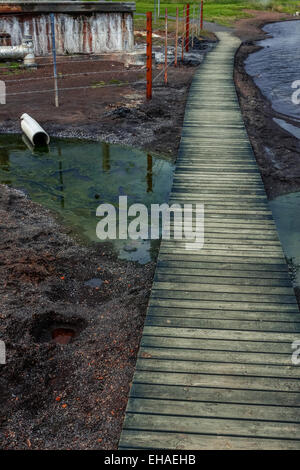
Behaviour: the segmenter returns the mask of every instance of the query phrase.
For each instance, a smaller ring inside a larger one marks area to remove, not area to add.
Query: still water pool
[[[171,188],[174,168],[174,164],[166,159],[137,150],[120,146],[96,142],[60,139],[52,139],[49,148],[39,151],[30,149],[24,142],[21,136],[9,136],[0,136],[0,182],[23,190],[28,193],[32,200],[41,204],[59,214],[66,225],[90,242],[100,242],[96,235],[96,226],[100,219],[96,215],[96,208],[103,203],[111,203],[117,208],[119,195],[126,195],[128,199],[128,206],[134,203],[143,203],[149,208],[152,203],[167,203]],[[120,258],[146,263],[155,258],[158,246],[158,241],[140,240],[135,241],[115,240],[113,246]]]
[[[276,224],[281,242],[289,265],[292,270],[294,286],[300,287],[300,220],[299,216],[300,210],[300,192],[295,192],[279,196],[273,200],[269,201]]]
[[[249,55],[245,62],[246,70],[248,74],[252,76],[255,82],[262,92],[269,100],[275,110],[297,120],[300,120],[300,105],[295,105],[292,101],[292,94],[294,90],[291,83],[300,79],[300,51],[299,47],[300,29],[300,20],[291,21],[268,24],[262,29],[270,36],[266,39],[256,43],[263,48],[258,51]]]

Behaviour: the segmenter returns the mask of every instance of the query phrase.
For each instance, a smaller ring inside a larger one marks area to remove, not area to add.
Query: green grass
[[[0,73],[2,78],[5,75],[16,75],[25,73],[29,73],[32,69],[23,68],[21,63],[13,61],[10,62],[6,60],[4,62],[0,62]]]
[[[0,68],[6,68],[15,69],[19,69],[20,67],[20,63],[16,62],[12,62],[14,61],[8,63],[7,61],[3,62],[0,62]]]
[[[245,10],[249,9],[264,10],[271,10],[286,13],[293,13],[297,10],[300,10],[300,0],[252,0],[248,1],[240,0],[204,0],[204,20],[209,21],[217,22],[221,24],[231,26],[237,19],[244,18],[251,16]],[[160,12],[161,16],[164,15],[165,8],[168,8],[168,15],[174,16],[176,13],[176,7],[179,7],[180,14],[182,14],[183,5],[187,3],[187,1],[181,0],[169,0],[167,3],[163,2],[160,6]],[[154,0],[144,1],[146,0],[136,0],[136,9],[137,13],[144,13],[148,11],[153,11],[154,5]],[[192,5],[195,4],[198,9],[199,4],[199,0],[194,2],[190,1],[190,15],[193,11]]]
[[[123,81],[116,79],[112,79],[107,82],[103,81],[93,82],[91,85],[92,88],[100,88],[109,85],[115,85],[120,86],[128,84],[128,82],[127,81]]]

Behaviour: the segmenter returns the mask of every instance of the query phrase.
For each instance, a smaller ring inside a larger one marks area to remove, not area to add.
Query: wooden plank
[[[123,433],[119,448],[124,450],[133,449],[147,450],[156,449],[198,450],[299,450],[300,446],[300,440],[289,440],[253,438],[248,438],[227,436],[209,435],[200,434],[196,435],[187,433],[163,432],[152,431],[130,430],[126,429]]]
[[[264,266],[263,270],[268,270],[269,266],[276,266],[276,271],[281,264],[286,268],[284,257],[267,257],[267,254],[262,254],[259,258],[255,252],[252,256],[251,253],[243,253],[235,252],[229,253],[225,250],[212,250],[212,254],[209,250],[203,251],[205,250],[200,251],[201,254],[193,252],[189,250],[182,251],[178,250],[164,252],[161,248],[159,256],[160,260],[171,261],[179,261],[192,262],[198,265],[209,262],[221,265],[222,263],[227,264],[230,259],[232,266],[244,264],[244,268],[250,269],[249,267],[252,263],[256,269],[260,269],[259,265]]]
[[[265,255],[270,255],[271,257],[275,257],[282,256],[282,252],[281,245],[277,243],[269,245],[261,243],[246,243],[245,241],[238,244],[234,240],[232,241],[230,240],[222,242],[222,240],[218,240],[215,242],[209,237],[205,237],[204,247],[196,250],[197,255],[201,251],[204,255],[207,251],[205,247],[209,247],[210,253],[213,249],[217,253],[223,250],[227,252],[231,250],[238,252],[238,256],[243,255],[252,255],[254,251],[255,256],[259,256],[263,253]],[[192,240],[186,239],[181,241],[166,241],[164,240],[162,244],[162,253],[175,250],[179,252],[180,250],[186,251],[186,243],[194,242]]]
[[[216,403],[207,401],[204,402],[200,401],[195,402],[191,401],[161,399],[157,400],[149,398],[136,398],[134,397],[129,400],[127,409],[128,413],[146,413],[151,414],[175,416],[209,417],[217,417],[227,419],[254,420],[265,421],[280,421],[300,424],[300,407],[295,408],[280,406],[270,406],[243,404]]]
[[[188,308],[190,309],[199,308],[200,303],[202,308],[206,309],[223,310],[240,310],[245,312],[252,311],[257,311],[268,312],[272,311],[285,312],[295,312],[297,307],[296,304],[271,303],[263,302],[251,302],[244,300],[243,302],[239,301],[227,301],[215,300],[214,298],[205,300],[201,299],[191,300],[184,299],[180,296],[174,299],[161,297],[152,295],[151,298],[151,305],[155,306],[166,307]]]
[[[174,337],[166,333],[162,334],[155,333],[149,334],[145,333],[142,338],[141,345],[144,347],[156,347],[182,349],[190,349],[216,351],[229,352],[240,352],[266,354],[291,354],[291,345],[289,342],[265,341],[256,341],[253,339],[250,341],[246,339],[236,340],[212,338],[195,338],[180,336],[176,336]]]
[[[265,196],[261,195],[245,194],[238,194],[238,193],[234,195],[230,194],[223,194],[223,190],[218,194],[209,194],[208,190],[206,194],[202,193],[198,190],[197,192],[190,189],[189,192],[183,193],[178,191],[174,192],[174,187],[173,190],[173,195],[177,196],[170,199],[179,199],[187,197],[187,199],[202,201],[211,200],[214,204],[224,202],[224,203],[234,205],[233,203],[241,202],[244,203],[259,204],[267,206]]]
[[[175,272],[170,269],[169,270],[162,268],[155,274],[155,281],[166,282],[172,282],[192,284],[194,283],[199,284],[229,285],[246,286],[265,286],[272,287],[270,286],[281,287],[286,286],[290,288],[290,280],[286,278],[280,279],[272,277],[270,278],[259,278],[256,276],[239,277],[238,273],[245,274],[239,271],[234,275],[231,271],[226,272],[227,276],[217,270],[218,275],[212,276],[205,276],[203,271],[203,276],[201,276],[200,270],[196,270],[196,273],[190,272],[194,270],[183,271],[178,268]]]
[[[270,241],[271,242],[276,242],[276,244],[281,246],[280,242],[276,233],[272,230],[253,230],[246,228],[224,227],[220,225],[209,224],[204,222],[204,228],[205,236],[209,241],[213,240],[214,243],[219,243],[219,239],[223,239],[237,242],[238,241],[245,243],[243,240],[255,242],[258,241],[262,243]],[[192,228],[195,229],[195,224],[191,224]],[[169,224],[172,230],[174,224]]]
[[[246,420],[210,418],[177,416],[164,415],[163,412],[161,415],[145,414],[135,414],[127,413],[124,425],[124,429],[132,429],[137,430],[141,429],[179,432],[181,433],[210,434],[251,437],[275,438],[279,435],[284,439],[290,439],[299,440],[300,428],[300,423],[293,423],[266,421],[261,422],[257,420]]]
[[[193,283],[187,282],[189,283],[178,282],[158,281],[153,282],[153,289],[161,290],[159,289],[175,291],[179,290],[191,292],[200,292],[231,293],[235,293],[264,294],[265,296],[278,294],[282,294],[286,296],[291,296],[293,301],[295,300],[294,292],[291,286],[287,287],[258,286],[258,285],[253,286],[236,284],[232,285],[229,285],[225,283],[216,285],[212,283],[208,283],[204,282],[202,283],[194,281]]]
[[[250,243],[254,245],[262,244],[266,244],[266,246],[282,246],[278,238],[274,232],[269,234],[261,234],[263,233],[254,234],[247,230],[241,230],[237,232],[233,229],[215,228],[212,227],[210,228],[204,225],[205,244],[211,243],[216,244],[222,243],[223,244],[233,243],[246,244]],[[171,232],[173,229],[175,224],[171,224]],[[195,225],[192,224],[191,226],[194,231]],[[164,243],[168,243],[166,240]]]
[[[213,362],[180,360],[164,359],[155,359],[139,357],[137,362],[136,369],[140,371],[149,371],[175,373],[181,373],[223,375],[250,377],[262,377],[285,378],[299,380],[299,373],[297,369],[293,364],[282,366],[272,365],[266,364],[262,365],[252,364],[228,363],[223,362],[221,363]]]
[[[289,392],[299,393],[299,380],[284,377],[280,378],[236,375],[214,374],[179,373],[180,372],[152,371],[147,370],[145,371],[136,370],[134,378],[135,383],[152,384],[176,385],[195,387],[227,388],[232,389],[255,390],[266,391]]]
[[[264,250],[262,245],[236,245],[235,243],[229,244],[215,243],[217,244],[209,244],[204,241],[203,247],[198,248],[195,243],[196,249],[191,248],[187,249],[185,244],[190,244],[193,246],[194,239],[188,239],[180,241],[164,241],[161,245],[161,254],[176,253],[180,254],[188,251],[190,255],[214,255],[229,256],[244,257],[248,259],[250,257],[260,257],[264,258],[267,257],[279,260],[284,260],[281,249],[278,249],[278,246],[274,246],[273,249],[266,249]]]
[[[292,342],[298,339],[298,335],[291,333],[283,333],[279,332],[275,333],[271,332],[257,332],[245,331],[208,329],[202,328],[199,329],[195,328],[183,328],[163,327],[145,326],[144,333],[150,335],[156,335],[154,334],[178,337],[212,339],[225,339],[233,341],[235,340],[242,341],[267,341],[274,342],[274,341],[287,343],[291,346]]]
[[[197,401],[204,402],[231,403],[259,405],[261,404],[277,406],[294,407],[299,407],[300,397],[300,393],[270,391],[248,390],[218,388],[214,388],[213,391],[209,388],[203,387],[190,387],[162,385],[135,383],[132,388],[132,392],[131,396],[134,398],[142,398],[169,399],[171,395],[174,400],[181,400],[197,402]]]
[[[252,274],[256,276],[262,276],[262,271],[264,272],[263,277],[287,276],[288,269],[286,264],[283,263],[257,264],[233,262],[227,262],[218,258],[217,261],[211,260],[198,262],[197,260],[190,259],[192,260],[174,259],[165,260],[159,257],[158,268],[163,267],[171,269],[182,267],[182,269],[191,269],[201,271],[203,274],[203,269],[209,276],[212,272],[214,276],[217,270],[221,276],[225,276],[230,271],[240,271],[239,276],[242,277],[244,272],[245,277]]]
[[[186,317],[172,316],[148,315],[145,324],[148,326],[178,327],[183,328],[203,328],[210,329],[208,328],[216,329],[257,331],[272,332],[279,332],[300,333],[300,323],[295,321],[287,323],[283,322],[269,321],[268,322],[260,320],[250,322],[244,319],[232,319],[228,320],[206,319]]]
[[[196,361],[210,361],[222,363],[225,362],[231,363],[254,364],[261,364],[282,365],[291,366],[291,354],[257,353],[236,351],[238,352],[227,351],[225,355],[223,351],[206,350],[198,349],[176,348],[144,347],[140,348],[140,357],[144,358],[165,359]],[[299,396],[299,406],[300,404],[300,394]]]
[[[239,310],[221,310],[223,311],[210,309],[208,310],[200,308],[190,309],[170,307],[163,308],[152,305],[149,305],[148,312],[148,316],[162,316],[167,317],[171,316],[189,318],[196,318],[232,320],[240,319],[244,321],[267,322],[271,321],[280,322],[289,322],[296,323],[300,322],[300,313],[295,308],[295,311],[290,313],[284,313],[276,311],[272,312],[262,312],[248,311],[246,318],[244,312]]]
[[[232,304],[235,302],[260,303],[260,304],[273,305],[273,310],[279,304],[289,306],[293,306],[293,310],[298,306],[294,295],[257,294],[247,293],[233,293],[213,292],[210,290],[207,292],[195,292],[191,290],[181,290],[173,291],[171,290],[157,289],[153,286],[152,293],[153,298],[168,299],[178,299],[185,300],[202,301],[225,302],[229,302]]]

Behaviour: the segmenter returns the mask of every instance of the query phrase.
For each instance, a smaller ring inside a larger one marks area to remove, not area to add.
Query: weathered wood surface
[[[239,41],[227,33],[220,33],[221,41],[196,74],[189,95],[178,161],[170,201],[180,203],[203,202],[205,206],[205,244],[202,250],[186,251],[183,242],[166,241],[162,243],[138,359],[120,442],[120,449],[300,449],[300,368],[291,363],[291,343],[300,338],[300,315],[288,274],[286,263],[266,197],[260,174],[248,138],[241,115],[232,78],[234,54]]]

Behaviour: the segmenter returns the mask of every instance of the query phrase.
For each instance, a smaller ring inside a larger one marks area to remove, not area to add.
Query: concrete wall
[[[131,51],[134,45],[133,26],[133,12],[135,8],[135,3],[113,2],[46,2],[8,2],[0,4],[0,35],[4,33],[10,35],[11,46],[21,44],[24,34],[32,34],[36,55],[46,55],[51,53],[51,33],[50,12],[55,14],[56,45],[58,54],[89,53],[98,53],[118,51]]]

